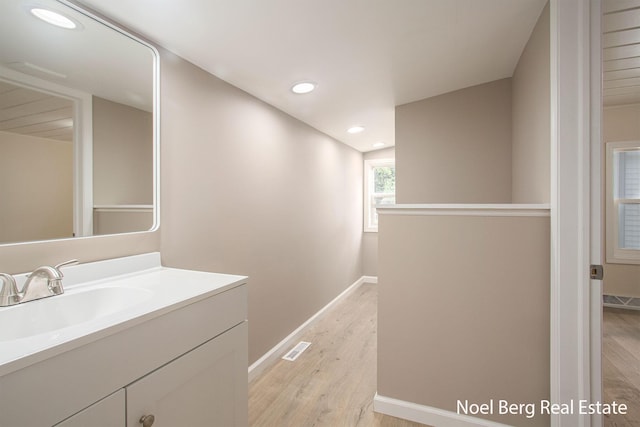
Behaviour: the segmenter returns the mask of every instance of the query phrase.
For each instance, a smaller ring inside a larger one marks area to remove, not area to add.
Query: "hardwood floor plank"
[[[605,402],[610,403],[614,401],[627,404],[629,410],[626,415],[605,415],[604,420],[605,427],[623,427],[640,426],[640,312],[630,310],[605,308],[603,322],[603,353],[602,357],[603,379],[603,395]]]
[[[417,427],[422,425],[373,412],[373,399],[376,389],[377,317],[377,288],[375,284],[363,284],[341,302],[324,314],[320,320],[313,325],[301,339],[313,344],[293,362],[280,360],[252,381],[249,385],[249,425],[253,427],[291,426],[396,427]]]
[[[255,427],[288,426],[332,426],[417,427],[421,424],[374,413],[372,401],[376,388],[376,318],[377,300],[376,285],[363,284],[347,298],[324,315],[301,339],[313,343],[295,362],[280,360],[251,383],[249,400],[250,426]],[[603,359],[604,400],[609,403],[613,401],[629,404],[629,414],[605,416],[605,427],[615,427],[640,426],[640,312],[606,308],[604,314]]]

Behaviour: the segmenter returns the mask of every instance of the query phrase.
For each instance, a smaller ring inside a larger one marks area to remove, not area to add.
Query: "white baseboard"
[[[603,300],[603,306],[605,307],[618,308],[632,310],[640,310],[640,298],[636,297],[619,296],[615,295],[608,295],[606,294],[602,296]]]
[[[436,427],[509,427],[508,425],[465,415],[461,415],[455,412],[448,411],[441,409],[413,403],[383,396],[376,394],[374,400],[374,411],[376,412],[411,421]]]
[[[377,283],[377,277],[371,276],[363,276],[355,282],[306,321],[295,330],[266,353],[248,368],[248,378],[250,382],[277,360],[292,346],[296,343],[308,327],[309,327],[326,311],[357,288],[361,283]]]

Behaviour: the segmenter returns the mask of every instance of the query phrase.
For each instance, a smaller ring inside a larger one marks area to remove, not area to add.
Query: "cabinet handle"
[[[155,419],[154,415],[150,414],[148,415],[144,415],[140,418],[139,423],[142,424],[143,427],[151,427],[153,424],[155,420]]]

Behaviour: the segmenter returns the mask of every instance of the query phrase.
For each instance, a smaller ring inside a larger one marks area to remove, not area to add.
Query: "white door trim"
[[[589,284],[590,238],[590,222],[591,66],[590,44],[591,38],[591,2],[586,0],[550,0],[551,42],[551,361],[551,401],[555,403],[567,403],[582,399],[591,400],[591,343],[590,328],[591,296]],[[591,426],[590,416],[573,414],[569,415],[552,415],[551,426]]]
[[[590,137],[591,141],[590,186],[590,264],[603,264],[603,246],[604,242],[602,238],[603,215],[602,204],[602,146],[602,113],[603,109],[602,88],[602,0],[591,0],[590,41],[590,49],[591,61],[590,65],[591,109]],[[590,370],[591,402],[603,402],[602,377],[602,304],[603,284],[602,280],[591,280],[589,284],[590,292]],[[603,415],[594,413],[591,417],[591,426],[598,427],[603,426]]]

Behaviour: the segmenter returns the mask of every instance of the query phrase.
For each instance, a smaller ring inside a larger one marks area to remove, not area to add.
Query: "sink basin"
[[[67,267],[64,272],[65,294],[7,307],[0,307],[0,397],[2,393],[1,381],[5,376],[78,348],[97,345],[124,331],[146,324],[151,320],[165,318],[187,306],[194,304],[246,283],[246,277],[162,267],[160,253],[151,253],[94,262]],[[20,287],[25,276],[21,275],[16,278]]]
[[[0,325],[5,325],[0,331],[0,342],[25,338],[58,330],[75,325],[105,317],[124,310],[147,300],[154,294],[150,290],[131,287],[106,286],[82,290],[73,290],[60,295],[0,309]]]

